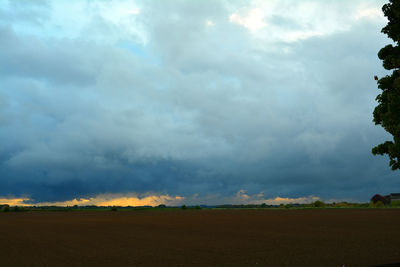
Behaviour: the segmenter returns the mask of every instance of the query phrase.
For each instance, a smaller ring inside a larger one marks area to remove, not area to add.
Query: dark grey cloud
[[[93,71],[93,62],[91,62],[90,53],[86,58],[81,57],[83,51],[90,51],[91,47],[87,47],[83,44],[76,44],[80,41],[71,41],[67,40],[57,41],[53,41],[50,45],[35,37],[31,37],[19,38],[10,27],[0,27],[0,59],[2,63],[0,67],[1,76],[13,76],[25,78],[30,78],[65,84],[74,83],[86,85],[94,82]]]
[[[29,27],[15,26],[11,18],[0,19],[0,136],[2,143],[0,150],[0,196],[27,195],[38,201],[56,201],[107,193],[154,192],[189,196],[232,195],[244,188],[250,195],[263,192],[266,197],[297,197],[316,195],[326,199],[344,198],[364,201],[376,192],[388,192],[400,185],[396,173],[391,172],[384,157],[373,157],[369,151],[374,145],[388,138],[385,132],[372,124],[372,112],[377,89],[373,76],[384,74],[375,53],[389,41],[379,32],[384,22],[376,18],[348,19],[349,13],[341,14],[352,23],[346,27],[294,40],[274,37],[276,26],[288,35],[299,30],[309,34],[309,25],[279,14],[265,19],[272,27],[253,32],[228,20],[234,12],[246,13],[245,2],[136,2],[141,13],[126,15],[124,20],[113,19],[101,13],[103,2],[82,4],[82,10],[91,7],[88,17],[78,17],[75,25],[60,25],[45,14],[59,10],[55,2],[39,7],[32,7],[48,25],[41,33],[36,30],[44,26],[32,22]],[[331,4],[337,9],[356,7],[360,2]],[[9,16],[15,16],[7,9],[0,9]],[[117,12],[110,7],[110,14]]]

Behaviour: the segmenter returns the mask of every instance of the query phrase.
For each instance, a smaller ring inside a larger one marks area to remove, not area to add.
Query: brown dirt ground
[[[0,266],[6,266],[344,266],[367,266],[400,262],[400,209],[345,209],[315,210],[186,210],[164,211],[111,211],[40,212],[0,213]]]

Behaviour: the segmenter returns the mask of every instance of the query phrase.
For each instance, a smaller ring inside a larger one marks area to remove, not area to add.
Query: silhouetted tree
[[[4,204],[6,205],[1,205],[1,211],[5,212],[9,212],[10,210],[10,208],[8,204]]]
[[[318,200],[312,203],[313,207],[324,207],[325,205],[326,204],[322,201]]]
[[[379,51],[378,56],[383,62],[383,67],[388,70],[393,70],[392,74],[378,79],[375,75],[375,78],[378,82],[378,88],[382,90],[381,94],[378,95],[376,99],[378,103],[373,113],[375,125],[380,125],[393,136],[393,141],[387,141],[373,148],[371,152],[375,155],[381,155],[388,154],[390,161],[389,163],[393,171],[400,168],[400,69],[400,49],[399,45],[400,37],[400,0],[389,0],[389,3],[385,4],[381,9],[388,20],[388,24],[381,31],[394,41],[394,46],[391,44],[386,46]]]

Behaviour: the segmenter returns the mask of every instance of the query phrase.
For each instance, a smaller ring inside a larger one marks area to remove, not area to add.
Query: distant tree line
[[[302,204],[304,203],[291,203],[271,205],[265,203],[259,204],[228,204],[211,206],[201,205],[193,205],[189,206],[185,205],[179,206],[167,206],[163,204],[154,207],[150,206],[135,206],[137,207],[129,206],[97,206],[93,205],[85,206],[69,206],[65,207],[59,206],[11,206],[7,204],[0,205],[0,212],[13,212],[36,211],[87,211],[91,210],[104,211],[128,211],[151,210],[190,210],[213,209],[292,209],[323,208],[369,208],[392,207],[400,207],[400,201],[396,201],[388,202],[385,197],[385,196],[375,195],[370,202],[364,203],[339,202],[327,203],[320,200],[310,203]]]

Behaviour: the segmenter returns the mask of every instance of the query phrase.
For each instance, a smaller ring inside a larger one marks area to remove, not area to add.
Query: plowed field
[[[313,210],[202,210],[130,211],[20,212],[0,213],[0,266],[6,266],[344,266],[368,266],[400,262],[400,209],[315,209]]]

